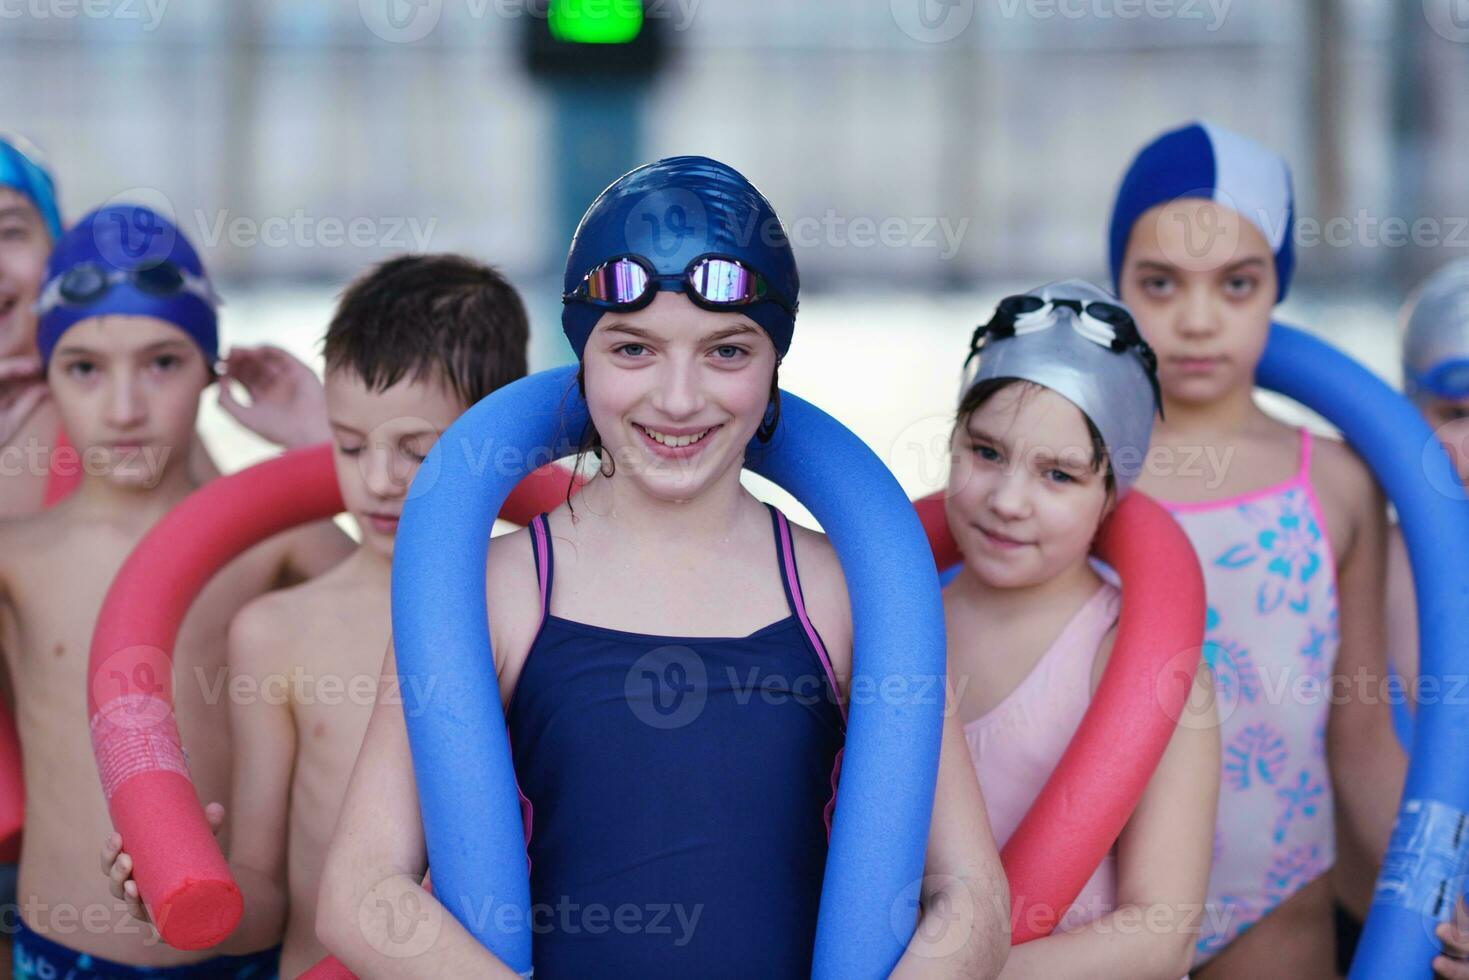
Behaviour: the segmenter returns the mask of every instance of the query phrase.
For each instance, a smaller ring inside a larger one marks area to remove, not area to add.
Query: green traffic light
[[[633,41],[641,32],[644,16],[641,0],[551,0],[548,12],[548,27],[553,37],[561,41],[592,44],[623,44]]]

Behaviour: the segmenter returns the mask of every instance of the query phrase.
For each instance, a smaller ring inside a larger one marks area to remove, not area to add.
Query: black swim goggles
[[[1116,353],[1135,351],[1145,367],[1160,412],[1162,401],[1158,379],[1156,354],[1143,338],[1131,313],[1123,305],[1102,301],[1087,301],[1065,298],[1047,299],[1037,295],[1025,294],[1006,297],[1001,300],[989,321],[976,327],[971,337],[970,350],[964,365],[966,372],[989,338],[1000,339],[1047,329],[1055,325],[1055,312],[1061,309],[1068,309],[1075,315],[1074,330],[1083,337]]]
[[[574,290],[563,295],[563,304],[578,302],[613,310],[637,310],[651,303],[661,283],[675,283],[697,306],[714,311],[726,311],[761,302],[773,302],[792,316],[796,314],[796,303],[788,301],[773,288],[765,277],[742,260],[724,255],[711,254],[695,257],[679,275],[660,275],[650,262],[638,255],[628,254],[609,259],[590,270]]]
[[[84,307],[97,303],[117,285],[127,282],[146,295],[158,298],[166,298],[186,294],[197,296],[212,308],[219,306],[221,302],[206,278],[195,275],[173,262],[165,261],[125,272],[94,262],[83,262],[71,267],[47,283],[35,305],[35,313],[43,315],[61,306]]]

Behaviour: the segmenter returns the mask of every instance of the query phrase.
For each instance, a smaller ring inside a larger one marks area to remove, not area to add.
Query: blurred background
[[[1130,156],[1159,131],[1201,118],[1235,129],[1284,152],[1296,173],[1298,280],[1280,317],[1326,335],[1396,383],[1395,313],[1413,282],[1441,263],[1469,253],[1469,117],[1457,100],[1469,87],[1469,0],[856,0],[820,3],[763,0],[0,0],[0,127],[33,140],[51,161],[68,219],[114,198],[168,209],[202,252],[226,299],[222,329],[227,344],[275,342],[319,365],[318,342],[339,289],[368,264],[407,251],[463,251],[500,266],[523,291],[534,320],[533,370],[570,360],[559,327],[560,271],[574,221],[600,188],[637,163],[676,153],[705,153],[740,167],[773,201],[792,235],[803,280],[800,326],[781,383],[846,422],[887,460],[911,494],[936,488],[944,478],[931,446],[945,437],[969,332],[1005,291],[1075,274],[1106,283],[1105,228],[1113,193]],[[203,426],[227,470],[267,454],[211,404]]]

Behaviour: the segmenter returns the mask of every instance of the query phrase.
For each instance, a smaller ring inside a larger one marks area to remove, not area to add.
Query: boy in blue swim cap
[[[76,487],[81,463],[62,430],[45,383],[44,364],[38,348],[36,306],[45,278],[47,256],[60,238],[63,227],[53,178],[35,148],[19,137],[0,135],[0,517],[28,515],[61,500]],[[248,402],[238,399],[227,383],[219,386],[219,405],[235,420],[268,441],[291,448],[327,438],[319,383],[310,369],[277,347],[234,347],[220,364],[220,376],[237,381],[251,397]],[[198,479],[209,479],[219,473],[201,442],[192,455]]]
[[[37,340],[55,407],[78,452],[83,471],[76,491],[56,506],[28,519],[0,522],[0,623],[8,624],[4,651],[13,684],[26,781],[26,820],[14,938],[14,970],[19,977],[258,976],[273,971],[273,950],[234,960],[214,960],[208,951],[182,952],[163,945],[129,917],[98,877],[94,847],[111,829],[87,733],[79,723],[85,711],[89,642],[95,618],[117,569],[154,522],[201,484],[192,463],[199,398],[210,382],[218,340],[217,299],[199,255],[174,225],[147,208],[117,205],[91,213],[61,237],[51,257],[37,303]],[[184,621],[175,652],[175,707],[193,778],[205,800],[228,799],[232,756],[226,704],[215,684],[226,670],[226,632],[233,613],[261,593],[320,573],[346,557],[352,542],[328,521],[273,538],[248,552],[211,580]]]

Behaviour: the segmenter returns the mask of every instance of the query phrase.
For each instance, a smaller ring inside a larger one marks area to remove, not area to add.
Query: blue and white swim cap
[[[1285,160],[1278,154],[1241,135],[1210,123],[1194,123],[1161,135],[1139,152],[1124,176],[1115,201],[1109,231],[1109,257],[1114,287],[1118,292],[1127,243],[1136,221],[1149,209],[1184,197],[1212,200],[1235,211],[1259,229],[1273,252],[1278,280],[1277,303],[1286,297],[1294,266],[1293,242],[1294,206],[1291,175]]]
[[[61,238],[62,228],[54,181],[51,175],[41,161],[40,155],[29,142],[16,136],[0,134],[0,186],[11,188],[24,196],[34,205],[47,227],[53,242]]]

